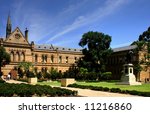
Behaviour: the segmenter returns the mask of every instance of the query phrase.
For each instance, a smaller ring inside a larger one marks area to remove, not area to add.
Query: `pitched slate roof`
[[[136,49],[138,47],[135,45],[132,45],[128,46],[120,47],[112,49],[114,53],[115,52],[126,51]]]
[[[80,49],[69,48],[63,47],[53,46],[52,44],[50,45],[35,45],[35,49],[42,50],[48,50],[55,51],[53,50],[63,51],[76,52],[82,52],[82,50]]]

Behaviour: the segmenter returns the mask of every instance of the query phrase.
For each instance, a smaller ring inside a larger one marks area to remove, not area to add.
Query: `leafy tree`
[[[88,32],[84,34],[83,34],[82,38],[79,43],[79,45],[83,48],[82,52],[84,56],[78,61],[78,66],[79,68],[84,67],[82,68],[87,68],[89,72],[105,72],[105,68],[107,57],[111,54],[112,50],[110,49],[111,37],[112,36],[106,35],[104,33],[89,31],[91,32]]]
[[[147,46],[148,53],[144,56],[144,60],[139,61],[139,63],[135,63],[134,66],[134,70],[138,77],[136,78],[139,78],[140,72],[143,70],[148,70],[148,69],[150,66],[150,60],[149,62],[150,58],[150,27],[147,27],[149,28],[140,35],[139,36],[138,41],[135,41],[131,44],[133,45],[137,45],[137,47],[136,51],[139,52],[137,51],[142,51],[143,47],[146,46]],[[140,66],[142,65],[146,66],[144,67]],[[139,79],[138,80],[139,82]]]
[[[33,66],[31,62],[20,62],[18,66],[20,69],[24,70],[24,73],[27,73],[30,69],[30,68],[34,67]]]
[[[0,46],[0,76],[2,76],[2,74],[1,67],[5,66],[5,65],[10,63],[10,54],[6,52],[5,48],[2,46]]]
[[[150,42],[150,27],[147,27],[149,28],[140,35],[139,36],[139,41],[145,41]]]

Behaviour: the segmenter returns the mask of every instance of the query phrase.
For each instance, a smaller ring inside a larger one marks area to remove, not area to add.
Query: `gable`
[[[29,44],[27,40],[26,40],[24,36],[18,27],[10,34],[11,35],[7,38],[6,38],[5,42],[13,43],[22,44]]]

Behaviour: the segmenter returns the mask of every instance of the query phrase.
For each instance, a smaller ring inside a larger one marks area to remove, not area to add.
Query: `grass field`
[[[143,92],[150,92],[150,84],[135,85],[134,86],[132,85],[133,86],[125,85],[117,85],[115,81],[111,82],[77,82],[78,85],[88,85],[101,87],[116,88],[120,88],[122,90],[135,90]]]
[[[101,87],[116,88],[120,88],[122,90],[135,90],[143,92],[150,92],[150,82],[149,84],[145,84],[133,86],[125,85],[116,85],[116,82],[118,81],[103,82],[86,82],[80,81],[82,82],[77,82],[78,85],[88,85]],[[61,83],[57,81],[48,82],[44,81],[45,82],[38,82],[38,84],[43,85],[57,86],[61,86]]]
[[[61,83],[57,81],[50,81],[52,82],[42,81],[44,82],[39,82],[36,84],[44,85],[55,86],[60,87],[61,85]]]

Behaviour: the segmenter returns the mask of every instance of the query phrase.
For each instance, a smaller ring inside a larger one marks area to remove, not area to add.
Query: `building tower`
[[[8,16],[6,28],[6,38],[8,38],[11,33],[11,29],[12,27],[10,17],[10,13]]]

